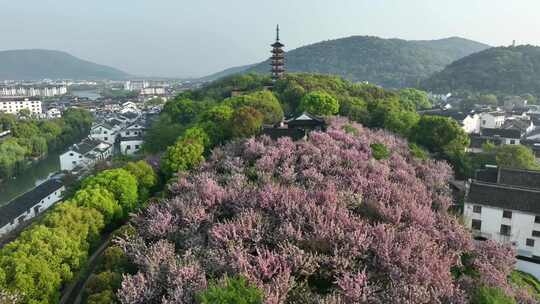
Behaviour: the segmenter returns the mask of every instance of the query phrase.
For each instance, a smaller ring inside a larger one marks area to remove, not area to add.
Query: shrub
[[[390,152],[387,147],[383,144],[377,143],[375,143],[370,145],[373,157],[377,160],[389,159],[391,153]]]
[[[239,278],[226,279],[222,284],[211,284],[208,289],[198,294],[198,302],[201,304],[261,304],[263,299],[263,293],[255,286],[249,284],[246,279],[241,277]]]

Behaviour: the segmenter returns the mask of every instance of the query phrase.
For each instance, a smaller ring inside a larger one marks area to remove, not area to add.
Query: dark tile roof
[[[468,115],[468,114],[461,112],[453,110],[448,110],[437,109],[433,110],[427,110],[418,112],[422,115],[425,115],[440,116],[452,118],[458,121],[458,122],[462,122]]]
[[[481,134],[484,136],[499,136],[503,138],[520,139],[522,134],[521,130],[515,129],[507,129],[489,128],[485,128],[481,130]]]
[[[497,183],[498,179],[498,175],[499,171],[497,167],[486,167],[485,169],[481,169],[476,171],[475,174],[475,178],[477,181],[484,182],[493,183]]]
[[[94,149],[96,147],[101,143],[99,140],[95,140],[87,138],[88,139],[85,139],[81,142],[72,146],[71,150],[78,153],[83,155]]]
[[[303,130],[295,128],[279,128],[267,127],[269,128],[264,128],[262,134],[266,135],[275,140],[276,139],[283,137],[289,137],[293,139],[293,140],[297,140],[302,139],[305,135],[306,134]]]
[[[144,137],[141,135],[135,135],[137,136],[132,136],[120,137],[120,142],[125,141],[144,141]]]
[[[509,119],[504,122],[502,129],[516,129],[521,131],[521,133],[525,133],[530,126],[531,125],[531,121],[530,120],[516,119]]]
[[[532,188],[540,190],[540,171],[533,171],[512,169],[504,168],[500,168],[498,176],[498,183],[501,184],[514,186],[521,187]]]
[[[0,208],[0,228],[6,225],[24,213],[32,208],[44,198],[61,188],[63,185],[59,180],[52,179],[43,183],[32,190],[28,192],[21,195],[13,200],[7,205]]]
[[[471,184],[467,200],[469,203],[489,206],[532,213],[540,215],[540,190],[523,188],[473,181]]]
[[[470,147],[473,148],[482,148],[485,143],[490,142],[494,144],[495,145],[501,145],[502,141],[500,138],[495,138],[483,136],[470,136],[471,142]]]

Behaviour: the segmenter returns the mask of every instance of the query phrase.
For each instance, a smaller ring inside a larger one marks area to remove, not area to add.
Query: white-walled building
[[[87,138],[81,142],[72,146],[64,153],[60,157],[60,166],[62,171],[74,171],[78,172],[93,167],[97,162],[105,160],[111,157],[113,153],[113,145],[97,140]]]
[[[518,258],[523,257],[520,270],[540,275],[540,172],[508,169],[488,168],[477,173],[477,179],[471,182],[468,189],[464,206],[464,216],[466,225],[470,229],[477,240],[493,240],[499,243],[513,246],[517,250]]]
[[[118,136],[118,132],[120,128],[114,127],[107,123],[99,123],[92,126],[89,137],[95,140],[105,142],[112,145],[115,143]]]
[[[9,97],[51,97],[63,95],[67,94],[67,86],[46,86],[42,87],[22,86],[12,86],[10,87],[4,87],[0,88],[0,96]]]
[[[65,189],[64,185],[58,180],[53,179],[47,181],[28,192],[16,198],[7,205],[0,208],[0,237],[13,230],[23,223],[33,218],[47,210],[57,202],[61,200]]]
[[[29,110],[31,114],[38,115],[42,114],[42,102],[39,100],[32,100],[28,98],[16,98],[12,99],[0,99],[0,112],[17,115],[21,110],[25,109]]]
[[[47,110],[45,114],[47,119],[57,119],[62,117],[62,115],[61,111],[57,108],[51,108]]]
[[[140,136],[121,137],[120,140],[120,152],[124,155],[133,155],[140,151],[144,142],[144,141],[143,137],[139,135]]]
[[[480,116],[480,127],[483,128],[501,128],[503,125],[506,119],[505,113],[497,111],[498,112],[489,112],[481,113]]]

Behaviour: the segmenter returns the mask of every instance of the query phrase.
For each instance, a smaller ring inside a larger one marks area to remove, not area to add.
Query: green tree
[[[399,91],[400,101],[408,106],[412,110],[417,110],[429,109],[433,107],[429,99],[428,94],[424,91],[419,90],[411,88],[406,88],[408,89],[403,89]]]
[[[230,98],[224,101],[224,104],[229,106],[235,109],[248,106],[253,108],[260,112],[263,116],[263,122],[266,124],[275,124],[282,121],[284,115],[283,110],[279,101],[273,93],[267,90],[265,90]]]
[[[363,98],[359,97],[350,97],[348,96],[340,99],[340,109],[339,114],[342,116],[348,117],[350,120],[362,123],[363,124],[369,124],[369,113],[366,102]]]
[[[18,144],[16,139],[7,139],[7,140],[0,142],[0,178],[4,178],[11,177],[17,170],[19,166],[25,158],[27,151],[25,148]]]
[[[119,168],[119,169],[106,170],[95,176],[85,179],[82,184],[82,188],[102,188],[111,192],[116,200],[117,200],[123,211],[125,217],[130,212],[137,208],[138,198],[138,186],[137,179],[131,174],[127,170]]]
[[[205,149],[201,139],[199,140],[191,138],[187,138],[181,137],[174,145],[169,147],[162,158],[161,165],[163,172],[170,176],[178,172],[190,170],[200,164],[204,159],[203,154]]]
[[[16,116],[11,114],[5,113],[0,112],[0,131],[10,130],[16,125],[17,121],[17,120]]]
[[[100,187],[94,188],[84,188],[76,192],[75,196],[70,200],[77,205],[82,207],[93,208],[100,212],[103,215],[106,226],[117,220],[121,218],[123,213],[122,209],[118,203],[115,199],[114,195],[108,190]]]
[[[230,106],[224,105],[216,105],[203,113],[199,119],[199,124],[205,131],[208,135],[210,139],[210,146],[212,147],[224,143],[232,137],[231,128],[231,121],[234,111]]]
[[[163,112],[157,121],[153,123],[152,127],[145,133],[144,138],[143,150],[149,152],[153,153],[157,153],[166,149],[169,145],[173,144],[178,137],[185,129],[183,125],[173,120],[169,114]]]
[[[258,133],[262,126],[263,120],[263,116],[260,112],[255,109],[251,107],[241,107],[234,112],[231,122],[231,128],[233,136],[239,138],[244,138],[252,136]]]
[[[308,112],[315,115],[319,115],[323,116],[334,115],[339,112],[339,103],[334,97],[327,93],[322,91],[316,91],[308,94],[303,97],[300,103],[299,109],[303,112]]]
[[[436,153],[459,152],[459,151],[464,152],[470,143],[470,139],[458,123],[454,120],[446,117],[425,115],[421,117],[411,136],[412,136],[413,141],[425,147],[431,151]]]
[[[521,145],[504,145],[496,149],[496,160],[498,165],[502,167],[506,167],[510,168],[532,170],[540,169],[536,162],[534,154],[531,149]]]
[[[372,127],[384,129],[394,132],[405,137],[409,136],[413,127],[418,123],[419,115],[414,111],[409,111],[400,104],[399,100],[395,98],[390,98],[392,99],[379,100],[368,105],[368,108],[370,112],[370,121],[369,126]]]
[[[150,191],[157,183],[157,175],[153,168],[146,162],[141,160],[142,161],[128,163],[124,168],[130,173],[137,179],[139,192],[139,198],[142,202],[149,198]]]
[[[263,293],[255,286],[248,283],[245,278],[226,278],[223,283],[219,284],[211,283],[208,289],[198,294],[198,303],[203,304],[261,304],[263,301]]]

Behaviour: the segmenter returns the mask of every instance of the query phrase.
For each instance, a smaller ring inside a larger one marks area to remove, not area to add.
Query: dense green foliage
[[[132,165],[128,165],[128,169],[119,168],[106,171],[85,180],[81,189],[75,193],[74,197],[52,208],[43,219],[29,227],[15,240],[0,250],[0,290],[5,289],[22,297],[22,303],[41,304],[58,302],[61,288],[68,282],[72,280],[77,272],[84,267],[91,248],[96,245],[105,229],[113,227],[126,218],[129,213],[134,211],[142,204],[137,196],[139,192],[145,192],[155,186],[155,172],[148,170],[149,166],[137,163]],[[102,275],[99,282],[109,280],[107,284],[120,283],[119,277]],[[120,258],[111,258],[113,264],[120,263]],[[140,175],[139,172],[144,172],[144,176]],[[130,172],[136,172],[134,177]],[[146,191],[139,189],[146,187]]]
[[[195,134],[186,132],[183,136],[178,139],[175,144],[167,148],[167,149],[161,160],[161,169],[166,175],[171,176],[177,172],[190,170],[199,164],[204,160],[203,156],[205,149],[204,142],[205,144],[206,135],[199,134],[199,136],[192,136]]]
[[[336,115],[339,111],[339,102],[332,96],[325,92],[321,91],[316,91],[307,94],[303,97],[300,103],[299,110],[303,112],[307,112],[316,115],[323,116]]]
[[[446,93],[452,91],[468,91],[488,93],[500,93],[518,95],[531,93],[537,96],[540,95],[540,47],[530,46],[518,46],[516,47],[500,47],[488,49],[464,58],[453,63],[440,72],[434,75],[423,84],[425,88],[442,93]]]
[[[506,295],[503,290],[496,288],[482,287],[478,288],[471,302],[473,304],[516,304],[515,300]]]
[[[82,60],[64,52],[49,50],[13,50],[0,52],[0,66],[3,66],[0,70],[0,79],[38,80],[44,79],[123,79],[129,76],[125,72],[109,67]]]
[[[223,143],[234,137],[245,137],[257,134],[263,122],[276,122],[284,113],[288,116],[297,115],[305,111],[321,115],[329,115],[338,114],[373,128],[385,129],[409,139],[435,153],[437,157],[450,161],[458,171],[463,171],[466,164],[464,153],[468,145],[467,136],[455,122],[446,118],[438,119],[422,118],[415,110],[429,107],[430,103],[425,92],[412,89],[404,89],[400,91],[391,91],[369,84],[355,84],[336,76],[312,74],[287,74],[285,78],[277,82],[271,92],[264,88],[271,83],[270,77],[248,74],[224,78],[197,90],[183,93],[174,100],[168,102],[156,123],[148,133],[147,149],[153,153],[168,149],[161,167],[169,174],[182,170],[189,170],[192,166],[183,163],[198,163],[202,148],[192,145],[186,146],[181,136],[188,129],[195,126],[205,131],[209,138],[209,145],[204,146],[206,153],[212,147]],[[415,146],[415,151],[419,158],[427,158],[426,153],[419,147]],[[430,128],[440,128],[439,134],[433,135]],[[233,92],[241,96],[230,97]]]
[[[530,169],[528,170],[540,169],[540,167],[537,163],[534,154],[530,148],[520,145],[503,145],[495,149],[496,160],[498,165],[502,167],[514,168],[519,169]]]
[[[90,276],[83,292],[83,303],[92,304],[109,304],[118,303],[115,293],[120,287],[123,274],[132,274],[136,272],[135,266],[131,264],[128,258],[119,246],[113,244],[105,250],[99,259],[96,267]],[[114,232],[114,236],[124,236],[131,233],[133,229],[129,226],[124,226]]]
[[[90,113],[85,110],[72,108],[65,111],[62,118],[51,120],[17,119],[14,115],[0,113],[0,131],[7,130],[12,130],[11,137],[0,142],[0,179],[11,177],[27,167],[28,159],[41,157],[45,155],[50,151],[54,151],[65,147],[78,141],[89,133],[93,119]]]
[[[198,296],[198,303],[203,304],[262,304],[263,300],[263,293],[255,286],[250,285],[245,278],[239,277],[241,278],[226,278],[221,284],[210,284],[207,290],[201,292]]]
[[[476,52],[486,49],[487,45],[459,38],[453,38],[430,41],[408,41],[396,39],[383,39],[375,37],[355,36],[347,38],[326,41],[310,45],[287,52],[287,70],[293,72],[302,72],[338,75],[352,81],[366,81],[391,88],[397,88],[417,86],[418,82],[441,70],[446,66],[456,60]],[[269,73],[269,62],[266,61],[247,70],[251,72]]]
[[[387,159],[390,157],[391,153],[388,149],[384,144],[376,143],[370,145],[372,152],[373,157],[377,160],[380,160]]]
[[[511,283],[519,288],[527,290],[537,301],[540,301],[540,281],[530,274],[519,271],[513,271],[510,277]]]

